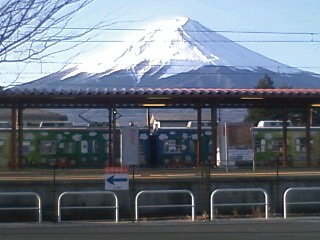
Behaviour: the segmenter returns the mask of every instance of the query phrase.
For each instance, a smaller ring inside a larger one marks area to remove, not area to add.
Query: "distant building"
[[[65,115],[60,114],[41,109],[27,109],[23,110],[23,121],[25,125],[38,126],[41,122],[50,121],[67,121],[68,117]],[[0,109],[0,122],[8,122],[10,125],[12,120],[12,113],[11,109]]]

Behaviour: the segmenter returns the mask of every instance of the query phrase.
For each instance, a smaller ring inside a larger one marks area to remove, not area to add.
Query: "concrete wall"
[[[269,194],[270,210],[270,216],[282,216],[283,210],[283,194],[285,190],[291,187],[316,187],[320,186],[320,177],[315,176],[293,177],[213,177],[208,178],[172,179],[140,179],[130,180],[130,190],[126,191],[115,191],[119,199],[120,219],[130,220],[134,220],[134,202],[136,194],[140,191],[149,190],[187,189],[193,192],[195,197],[196,215],[201,216],[205,213],[210,214],[210,195],[215,189],[236,188],[262,188]],[[81,180],[73,181],[69,180],[43,181],[24,181],[0,182],[0,192],[37,192],[40,196],[43,204],[43,219],[49,221],[56,221],[56,206],[58,196],[63,192],[70,191],[103,191],[105,186],[103,177],[101,180]],[[141,204],[170,204],[175,202],[180,203],[190,203],[188,195],[178,195],[162,194],[160,195],[154,195],[147,198],[141,198]],[[114,204],[112,199],[95,196],[91,197],[82,196],[65,198],[64,205],[73,205],[88,206],[96,204]],[[263,196],[255,194],[247,194],[243,195],[239,194],[227,194],[217,196],[216,203],[241,202],[250,202],[263,201]],[[184,209],[173,208],[168,209],[160,208],[158,209],[148,209],[141,211],[141,217],[177,215],[190,215],[190,209]],[[5,198],[0,198],[0,206],[12,206],[26,203],[21,197],[16,197],[9,200]],[[102,210],[91,210],[97,217],[114,219],[113,211],[105,212]],[[86,218],[86,213],[79,211],[73,211],[77,214],[66,213],[64,218],[74,217]],[[14,214],[5,210],[5,214],[1,214],[0,221],[5,221],[10,216],[14,215],[18,218],[19,214]],[[308,193],[308,197],[314,201],[320,198],[320,192]],[[305,207],[306,211],[320,212],[319,206]],[[26,217],[29,213],[36,219],[36,213],[25,212],[22,216]],[[301,198],[301,194],[295,197]],[[26,204],[31,204],[29,200]]]

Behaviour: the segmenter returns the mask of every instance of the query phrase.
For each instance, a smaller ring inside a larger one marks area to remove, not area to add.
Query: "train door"
[[[157,136],[155,135],[148,135],[149,149],[148,148],[149,153],[148,164],[150,167],[157,167],[160,163],[160,159],[159,159],[157,151],[158,151],[158,146],[157,148],[158,143]]]

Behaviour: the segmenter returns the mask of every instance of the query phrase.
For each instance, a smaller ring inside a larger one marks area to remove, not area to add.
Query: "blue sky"
[[[199,22],[210,29],[218,32],[234,41],[241,41],[240,44],[265,56],[286,64],[306,70],[320,73],[320,0],[270,0],[266,1],[246,0],[133,0],[96,0],[79,14],[73,21],[74,26],[81,27],[89,27],[101,20],[108,23],[115,22],[110,28],[137,29],[142,29],[154,22],[164,19],[186,16]],[[70,61],[77,62],[84,58],[93,54],[97,51],[105,51],[108,56],[108,49],[113,49],[117,43],[105,43],[89,42],[79,48],[75,49],[73,54],[82,53]],[[60,55],[50,59],[51,63],[44,62],[39,66],[31,67],[40,73],[36,76],[22,75],[20,83],[54,71],[59,68],[57,63],[54,67],[52,62],[62,63],[69,60],[70,53]],[[136,30],[114,31],[100,31],[98,37],[92,40],[110,40],[121,41],[127,39],[131,36],[143,33]],[[286,34],[254,33],[249,34],[248,32],[280,32]],[[235,31],[232,33],[222,33],[218,31]],[[248,42],[256,39],[258,42]]]
[[[220,33],[233,40],[281,40],[285,41],[281,43],[269,42],[261,42],[251,43],[241,42],[241,44],[268,57],[286,64],[312,71],[316,71],[320,73],[320,42],[314,42],[320,39],[320,1],[316,0],[271,0],[265,1],[243,0],[234,0],[230,1],[222,0],[143,0],[136,1],[132,0],[111,1],[100,0],[96,0],[88,10],[93,12],[95,16],[104,16],[121,21],[135,21],[131,23],[119,23],[113,27],[141,28],[153,22],[164,19],[186,16],[201,23],[212,30],[219,31],[269,32],[302,33],[306,34],[270,34]],[[121,39],[128,35],[137,34],[137,31],[125,31],[116,33],[112,32],[113,38]],[[295,42],[298,40],[307,42]]]

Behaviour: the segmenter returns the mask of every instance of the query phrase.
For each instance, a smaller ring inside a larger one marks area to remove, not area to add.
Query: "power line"
[[[254,68],[258,67],[267,68],[274,68],[279,70],[282,69],[288,69],[297,68],[302,69],[300,68],[308,69],[308,68],[312,69],[316,68],[320,68],[320,66],[288,66],[283,66],[283,63],[282,66],[276,65],[258,65],[260,66],[252,65],[223,65],[223,67],[236,68]],[[39,62],[28,62],[25,64],[64,64],[67,62],[59,61],[43,61],[42,59],[41,63]],[[170,64],[170,66],[175,67],[195,67],[195,65],[191,64]],[[69,62],[70,66],[69,68],[85,65],[87,63],[81,62]],[[208,68],[221,67],[221,65],[205,65],[201,67]],[[159,64],[151,64],[147,66],[154,67],[160,67],[164,65]],[[1,71],[1,74],[8,73],[15,73],[12,71]],[[96,64],[100,64],[98,61]],[[32,71],[28,73],[32,74]]]
[[[165,74],[170,75],[182,74],[187,75],[260,75],[264,73],[258,72],[182,72],[184,73],[176,71],[166,72],[158,71],[158,72],[153,73],[153,75],[161,75]],[[293,73],[271,72],[269,72],[266,74],[275,76],[284,74],[289,75],[293,75],[297,76],[301,75],[302,76],[306,74],[302,72],[300,73],[297,72]],[[40,73],[34,72],[27,72],[21,74],[28,75],[44,75],[57,74],[57,72],[44,72]],[[3,75],[15,75],[18,73],[16,72],[8,72],[4,73],[2,72]],[[116,74],[126,75],[130,76],[132,74],[125,72],[119,72]],[[136,73],[134,74],[138,76],[140,75],[144,75],[143,73],[139,74],[140,73]],[[78,74],[84,73],[86,72],[78,72],[78,73],[74,75],[74,76]],[[62,76],[67,75],[69,74],[67,74],[61,73]]]
[[[194,41],[194,43],[246,43],[320,43],[320,40],[308,39],[310,40],[208,40]],[[68,43],[128,43],[129,45],[129,42],[125,40],[59,40],[59,42]],[[30,42],[35,43],[35,42],[42,43],[55,42],[58,40],[52,39],[46,39],[42,40],[32,40],[26,42]],[[148,40],[144,41],[132,41],[135,42],[146,43],[159,42],[159,40],[153,40],[149,41]],[[177,40],[172,40],[174,41],[160,41],[163,42],[182,42]],[[9,42],[14,42],[12,41],[6,41]]]
[[[259,39],[255,40],[251,39],[237,40],[210,40],[196,41],[199,43],[211,42],[224,43],[229,43],[233,42],[240,43],[310,43],[310,42],[319,44],[320,40],[314,39],[315,37],[320,36],[320,32],[309,32],[277,31],[255,31],[233,30],[218,30],[214,31],[209,29],[207,30],[184,29],[182,32],[192,33],[209,33],[213,32],[218,33],[239,34],[244,35],[244,34],[267,35],[286,35],[291,36],[295,35],[302,36],[306,36],[310,38],[306,40],[304,39],[288,39],[282,40],[274,39],[276,40]],[[37,42],[41,43],[56,42],[56,41],[68,43],[125,43],[128,41],[116,39],[110,40],[96,40],[92,39],[82,40],[63,40],[64,36],[56,36],[56,38],[50,39],[43,39],[33,40],[29,42]],[[87,27],[67,27],[63,28],[57,27],[51,27],[51,29],[68,30],[81,30],[86,31],[90,30],[99,31],[131,31],[135,32],[142,31],[146,31],[149,29],[143,28],[117,28],[95,27],[91,28]],[[160,29],[155,30],[159,32],[167,30]],[[147,43],[152,41],[138,41]],[[175,32],[181,32],[178,28]]]
[[[208,33],[212,32],[221,33],[248,34],[255,34],[259,35],[263,34],[272,35],[286,35],[290,36],[295,35],[304,35],[312,38],[307,40],[295,39],[284,40],[266,39],[259,39],[255,40],[251,39],[237,40],[209,40],[193,41],[196,43],[302,43],[306,43],[310,44],[315,43],[320,43],[320,40],[314,39],[315,36],[320,35],[320,32],[291,32],[263,31],[248,31],[220,30],[216,31],[206,30],[186,30],[187,32],[202,33]],[[70,27],[64,29],[75,30],[87,30],[91,29],[95,30],[114,31],[145,31],[148,29],[140,28],[106,28],[102,29],[98,27],[96,28]],[[65,43],[128,43],[128,41],[120,40],[96,40],[91,39],[87,40],[58,40]],[[45,72],[39,73],[27,72],[21,74],[27,75],[42,74],[40,75],[51,74],[55,72]],[[315,69],[319,69],[320,66],[299,66],[294,68]],[[42,43],[54,42],[58,39],[46,39],[42,40],[38,40],[37,42]],[[46,64],[65,64],[65,62],[55,62],[53,61],[49,62],[41,61],[41,63]],[[246,68],[253,68],[257,66],[227,66],[225,67]],[[6,74],[10,75],[17,74],[17,72],[1,72],[1,74]],[[264,66],[270,68],[274,68],[283,69],[283,67],[273,66]],[[141,42],[150,43],[160,41],[158,40],[156,41],[139,41]],[[188,65],[173,65],[179,67],[185,67]],[[83,64],[75,62],[70,64]],[[155,67],[159,65],[153,65],[150,67]],[[173,41],[176,42],[182,42],[180,41]],[[172,72],[171,75],[176,73]],[[166,74],[164,73],[158,73],[161,74]],[[33,43],[36,41],[32,41]]]
[[[282,35],[320,35],[320,32],[304,32],[284,31],[255,31],[235,30],[196,30],[192,29],[188,30],[189,29],[185,29],[183,30],[187,32],[200,33],[206,33],[211,32],[222,33],[226,33],[247,34],[263,34]],[[137,31],[135,32],[146,31],[150,29],[148,28],[115,28],[95,27],[91,27],[93,28],[87,27],[67,27],[63,28],[57,27],[51,27],[51,29],[55,29],[64,30],[62,29],[69,30],[89,30],[110,31]],[[165,30],[158,29],[155,31],[163,31]],[[182,30],[177,30],[178,33]]]

